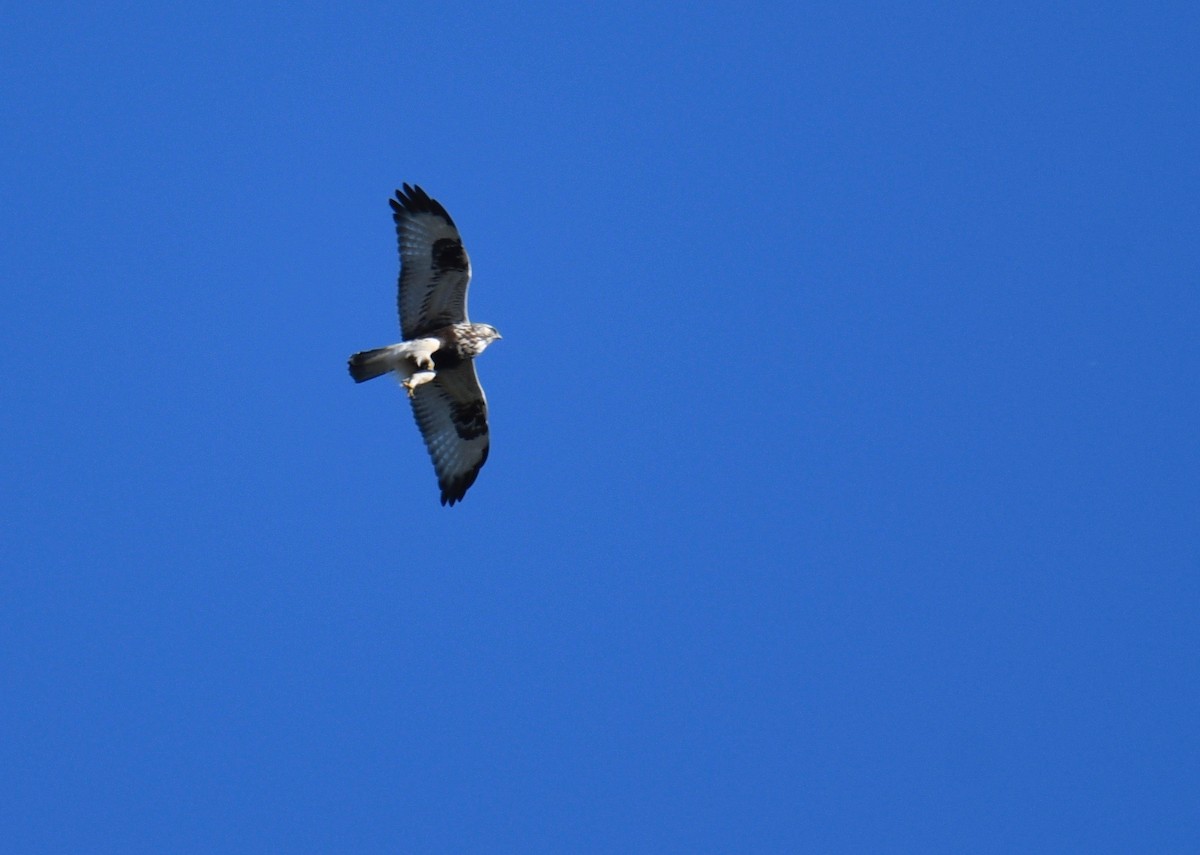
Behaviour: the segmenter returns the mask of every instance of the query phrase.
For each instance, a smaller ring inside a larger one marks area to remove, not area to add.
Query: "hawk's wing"
[[[403,340],[410,340],[450,324],[465,321],[467,317],[466,297],[470,274],[470,264],[457,228],[442,205],[428,196],[420,187],[405,185],[390,202],[397,231],[401,263],[398,302]]]
[[[441,503],[454,505],[474,482],[488,455],[489,443],[486,399],[478,380],[472,360],[465,360],[450,367],[438,369],[435,380],[417,386],[412,405],[415,417],[434,465],[441,491]]]

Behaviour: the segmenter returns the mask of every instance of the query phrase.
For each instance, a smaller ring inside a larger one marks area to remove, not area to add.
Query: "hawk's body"
[[[487,324],[472,324],[467,318],[466,298],[471,268],[457,228],[443,207],[418,187],[405,184],[390,202],[398,234],[401,263],[398,300],[403,340],[398,344],[358,353],[349,358],[349,371],[357,383],[394,371],[411,398],[413,412],[438,475],[442,504],[453,504],[463,498],[488,456],[489,445],[486,400],[474,369],[474,358],[501,335]]]

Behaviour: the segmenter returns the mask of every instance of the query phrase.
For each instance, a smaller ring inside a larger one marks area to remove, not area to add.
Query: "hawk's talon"
[[[415,397],[416,387],[434,380],[436,376],[436,372],[423,370],[412,373],[400,381],[402,386],[404,387],[410,399]]]

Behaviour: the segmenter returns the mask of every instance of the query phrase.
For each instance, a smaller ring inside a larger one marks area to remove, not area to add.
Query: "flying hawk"
[[[489,443],[486,400],[475,371],[474,359],[501,336],[492,325],[470,323],[467,317],[467,291],[470,278],[470,263],[457,228],[443,206],[418,186],[405,185],[389,200],[398,235],[400,258],[398,305],[403,340],[398,344],[357,353],[349,358],[349,374],[359,383],[394,371],[409,396],[413,412],[437,474],[442,505],[455,505],[473,484],[489,453]]]

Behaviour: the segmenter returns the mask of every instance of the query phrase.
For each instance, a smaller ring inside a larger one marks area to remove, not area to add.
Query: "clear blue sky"
[[[8,4],[0,20],[0,360],[0,838],[10,853],[787,852],[1200,852],[1200,430],[1200,16],[1194,4],[919,3],[391,4]],[[394,232],[386,199],[401,182],[420,183],[453,213],[475,265],[470,313],[505,334],[479,361],[492,415],[492,457],[461,506],[444,507],[402,391],[385,381],[355,387],[344,368],[350,352],[396,341]]]

